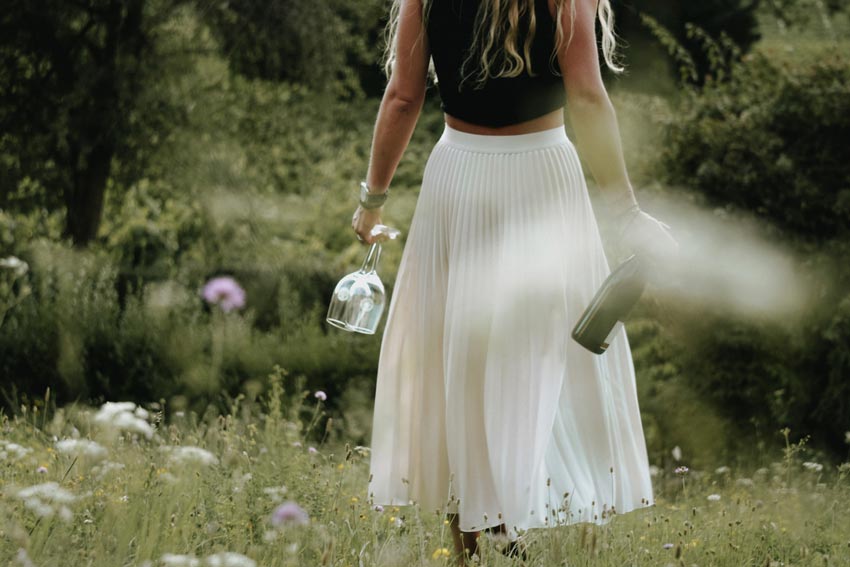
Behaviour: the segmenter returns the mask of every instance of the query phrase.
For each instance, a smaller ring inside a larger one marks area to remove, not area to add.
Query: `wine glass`
[[[360,269],[345,276],[339,281],[334,290],[326,317],[328,323],[343,330],[368,334],[374,334],[380,321],[385,305],[385,290],[376,270],[381,250],[381,240],[396,239],[401,233],[399,230],[382,224],[376,224],[371,231],[371,236],[378,238],[370,246]]]

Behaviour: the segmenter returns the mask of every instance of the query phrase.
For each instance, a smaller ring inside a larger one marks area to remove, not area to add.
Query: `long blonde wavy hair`
[[[473,40],[462,69],[467,70],[472,63],[476,63],[478,71],[475,75],[476,86],[483,85],[488,78],[515,77],[527,70],[530,75],[534,75],[530,50],[537,26],[534,0],[481,0],[476,19]],[[617,42],[614,30],[614,16],[610,0],[598,0],[597,15],[602,31],[602,50],[605,63],[613,72],[620,73],[624,68],[617,63]],[[385,33],[386,45],[383,61],[385,74],[389,77],[396,59],[399,17],[401,4],[407,0],[393,0]],[[569,36],[565,36],[562,21],[563,10],[570,9],[572,23],[576,17],[575,0],[555,0],[557,8],[556,19],[556,44],[550,59],[551,64],[565,41],[569,44],[575,31],[571,28]],[[423,32],[432,0],[421,0],[423,5]],[[519,45],[520,25],[529,26],[523,45]],[[436,80],[432,60],[430,70],[432,78]],[[461,73],[465,80],[473,74],[465,71]]]

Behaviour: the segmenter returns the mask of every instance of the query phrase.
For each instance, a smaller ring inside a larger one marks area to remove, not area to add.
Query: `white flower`
[[[14,256],[10,256],[5,258],[0,259],[0,268],[10,269],[19,277],[25,275],[29,268],[27,263]]]
[[[24,502],[24,506],[40,517],[51,517],[58,512],[60,518],[68,522],[72,517],[72,512],[66,505],[72,503],[77,499],[72,493],[61,487],[55,482],[50,482],[19,489],[14,495]]]
[[[814,472],[821,472],[823,469],[823,465],[819,463],[813,462],[804,462],[803,467]]]
[[[707,496],[707,500],[713,502],[720,501],[722,497],[718,494],[711,494]]]
[[[173,464],[179,465],[188,464],[197,464],[207,466],[217,465],[219,461],[217,457],[210,452],[199,447],[191,446],[179,446],[175,447],[167,447],[163,448],[170,451],[169,461]]]
[[[88,458],[94,460],[102,460],[106,458],[108,454],[107,449],[93,441],[82,439],[66,439],[55,443],[55,447],[58,452],[69,455]]]
[[[96,476],[97,480],[102,480],[105,476],[111,472],[124,469],[125,465],[122,463],[113,462],[109,461],[106,461],[92,468],[92,473]]]
[[[649,470],[649,475],[653,477],[657,476],[660,472],[660,470],[658,466],[654,465],[650,465]]]
[[[149,439],[153,436],[154,430],[147,421],[149,415],[147,411],[131,402],[105,402],[94,416],[94,422],[104,427],[119,431],[126,431],[142,435]]]
[[[355,452],[362,456],[369,456],[371,451],[370,447],[357,445],[354,449]]]
[[[680,461],[682,457],[682,452],[680,446],[676,446],[672,449],[671,453],[675,461]]]
[[[200,567],[200,561],[195,557],[191,555],[169,554],[164,554],[160,559],[160,561],[164,567]]]
[[[731,471],[730,467],[726,466],[720,466],[722,467],[718,467],[715,471],[716,474],[722,475],[730,473]]]
[[[19,549],[15,558],[16,562],[21,567],[36,567],[35,563],[31,560],[26,550],[22,548]]]
[[[263,489],[263,492],[269,496],[273,502],[282,502],[284,495],[286,495],[288,491],[287,486],[282,486],[278,487],[268,487]]]
[[[221,552],[216,554],[206,557],[204,561],[204,565],[210,567],[256,567],[256,562],[244,555],[232,552]]]
[[[17,460],[21,459],[33,450],[31,449],[9,441],[0,440],[0,460],[10,460],[12,459]]]

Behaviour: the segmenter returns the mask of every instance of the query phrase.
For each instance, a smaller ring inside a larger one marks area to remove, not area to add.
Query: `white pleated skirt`
[[[511,540],[532,528],[584,522],[605,523],[613,516],[652,504],[653,496],[630,347],[622,327],[603,356],[590,353],[570,338],[571,329],[609,272],[578,156],[563,127],[523,135],[489,136],[465,133],[447,126],[429,157],[386,316],[378,367],[371,448],[368,494],[372,505],[419,505],[423,512],[457,513],[462,531],[475,531],[505,523]]]

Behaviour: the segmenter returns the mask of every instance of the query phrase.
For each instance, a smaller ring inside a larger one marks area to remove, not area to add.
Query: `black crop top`
[[[531,61],[535,76],[530,76],[526,70],[517,77],[488,78],[482,87],[477,87],[475,81],[478,70],[474,60],[468,63],[467,80],[461,85],[461,67],[466,57],[474,31],[475,20],[480,0],[431,0],[427,17],[427,33],[437,77],[442,110],[452,116],[468,122],[490,127],[498,127],[534,119],[564,106],[566,99],[563,83],[557,58],[551,60],[555,39],[556,25],[549,11],[547,0],[535,0],[536,30],[531,47]],[[521,29],[518,39],[518,46],[523,46],[526,35]]]

